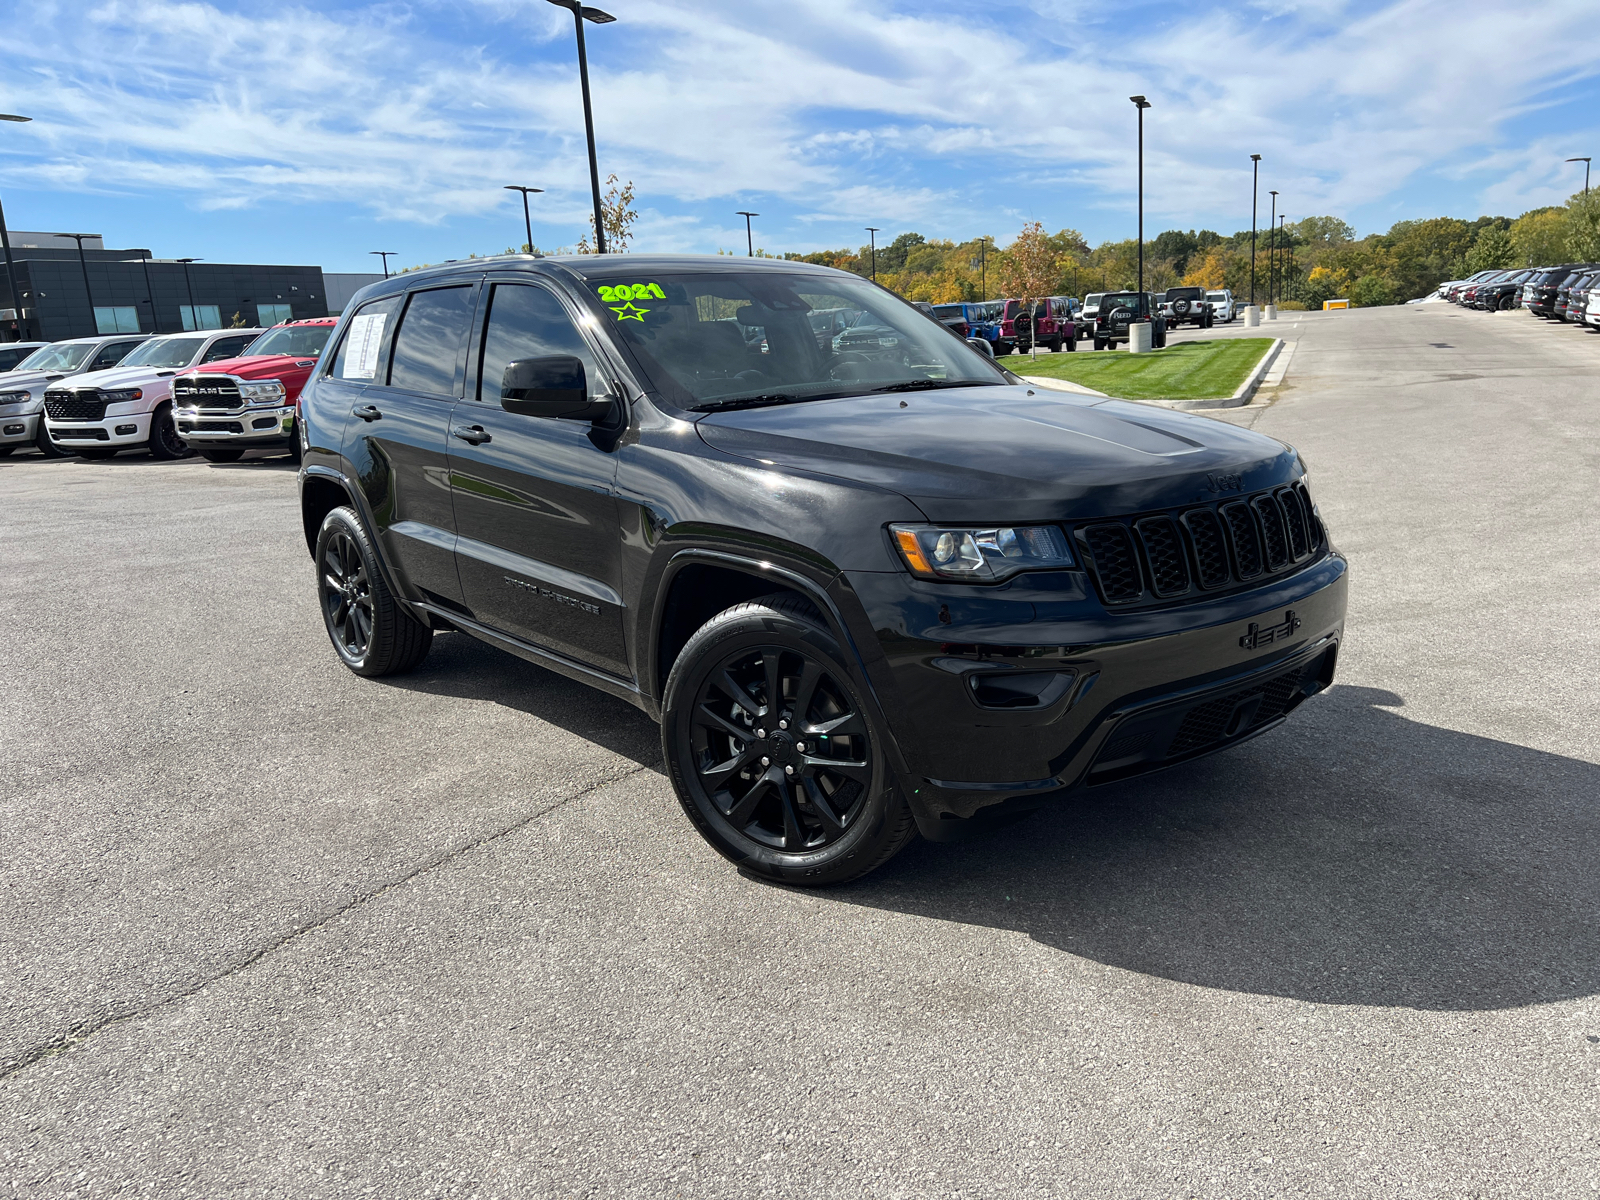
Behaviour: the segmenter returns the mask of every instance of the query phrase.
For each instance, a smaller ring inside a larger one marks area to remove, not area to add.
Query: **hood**
[[[303,378],[307,376],[317,361],[315,356],[263,355],[218,360],[206,364],[202,367],[186,368],[182,374],[220,374],[231,375],[244,379],[291,379],[297,375]]]
[[[135,387],[141,387],[165,381],[186,368],[160,368],[148,366],[118,367],[62,380],[55,386],[69,386],[73,388],[98,388],[106,390],[120,390]]]
[[[717,450],[776,466],[829,475],[898,492],[917,504],[931,520],[991,522],[1109,516],[1215,500],[1222,491],[1252,491],[1296,478],[1302,473],[1295,452],[1275,439],[1208,418],[1137,403],[1010,386],[853,397],[707,415],[696,424],[702,438]]]
[[[0,373],[0,391],[29,390],[38,390],[55,384],[64,379],[76,379],[83,372],[63,372],[57,371],[43,372],[30,370]]]

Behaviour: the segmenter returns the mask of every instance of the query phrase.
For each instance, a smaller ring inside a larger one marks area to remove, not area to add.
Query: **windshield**
[[[876,286],[847,274],[808,274],[758,270],[682,271],[640,271],[616,268],[591,276],[590,285],[656,390],[679,407],[705,409],[810,400],[878,391],[1005,383],[1003,372],[950,331]],[[840,310],[856,313],[849,325],[833,333],[815,314]]]
[[[279,326],[269,330],[245,348],[240,357],[275,355],[314,358],[320,355],[333,329],[332,325],[313,326]]]
[[[57,371],[73,371],[82,365],[95,347],[95,343],[59,343],[39,349],[18,364],[17,370]]]
[[[1086,308],[1098,306],[1104,294],[1100,293],[1088,294],[1085,298],[1084,304]]]
[[[157,338],[140,346],[122,360],[119,366],[178,367],[188,366],[205,342],[204,337]]]

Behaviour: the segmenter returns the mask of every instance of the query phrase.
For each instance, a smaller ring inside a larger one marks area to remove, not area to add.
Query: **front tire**
[[[34,443],[35,448],[46,458],[62,458],[70,456],[71,452],[57,445],[50,437],[43,413],[41,413]]]
[[[315,553],[319,603],[328,635],[342,662],[357,675],[377,677],[410,671],[422,662],[431,647],[433,628],[417,620],[391,593],[383,578],[373,546],[353,509],[339,506],[328,514],[319,530]]]
[[[780,594],[733,606],[712,618],[692,636],[674,663],[666,685],[662,725],[663,752],[679,802],[702,836],[723,856],[754,874],[796,885],[815,886],[846,882],[878,868],[913,838],[916,828],[908,805],[892,778],[873,717],[846,668],[840,648],[811,605],[797,595]]]
[[[178,435],[173,421],[171,404],[162,404],[152,415],[149,439],[149,453],[152,458],[165,461],[181,459],[191,456],[194,452]]]

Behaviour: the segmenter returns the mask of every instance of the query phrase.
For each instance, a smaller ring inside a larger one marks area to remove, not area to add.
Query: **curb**
[[[1262,356],[1248,377],[1230,397],[1184,401],[1159,401],[1165,406],[1184,411],[1194,410],[1239,407],[1248,404],[1285,344],[1284,339],[1274,338],[1272,344]]]

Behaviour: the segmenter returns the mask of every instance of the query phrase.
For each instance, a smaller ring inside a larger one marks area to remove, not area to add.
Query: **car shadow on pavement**
[[[1594,862],[1600,839],[1600,766],[1414,721],[1396,712],[1405,702],[1390,692],[1341,685],[1308,704],[1284,728],[1224,754],[1153,777],[1063,798],[1056,806],[976,840],[953,845],[914,844],[878,873],[823,895],[846,902],[1027,934],[1041,944],[1108,965],[1200,986],[1325,1003],[1467,1011],[1529,1005],[1600,993],[1600,873]]]
[[[408,674],[377,679],[373,682],[433,695],[491,702],[521,711],[638,763],[659,770],[662,764],[660,726],[631,704],[458,633],[436,633],[432,650],[419,668]]]

